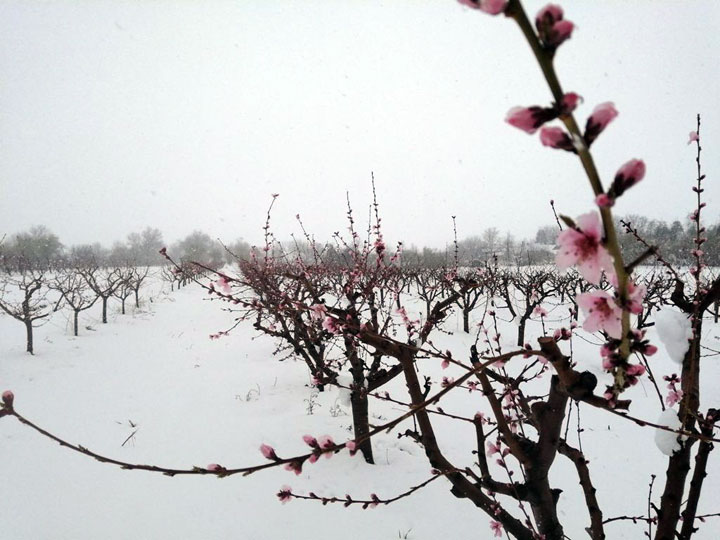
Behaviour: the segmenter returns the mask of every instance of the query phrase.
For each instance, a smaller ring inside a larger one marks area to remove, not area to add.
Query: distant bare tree
[[[111,294],[121,302],[121,312],[124,316],[126,313],[126,300],[133,294],[134,290],[132,282],[134,269],[131,267],[123,267],[121,268],[117,268],[113,271],[119,279],[118,280],[114,289]]]
[[[110,271],[102,270],[96,265],[81,269],[81,273],[91,290],[95,292],[102,300],[102,323],[107,324],[107,301],[113,294],[121,279],[121,276],[117,269]]]
[[[139,298],[139,291],[141,287],[143,282],[149,274],[150,268],[151,267],[147,266],[141,270],[139,267],[135,267],[131,268],[131,274],[129,279],[129,283],[134,293],[135,301],[135,307],[138,308],[140,307]]]
[[[45,273],[38,270],[27,270],[18,276],[4,275],[1,281],[0,288],[0,309],[25,325],[27,342],[26,351],[34,355],[33,336],[34,322],[48,317],[47,289],[44,289]],[[12,292],[15,288],[20,291],[20,296]]]
[[[73,327],[74,335],[78,337],[78,330],[79,326],[78,321],[80,312],[89,309],[95,304],[99,297],[95,292],[91,290],[83,276],[76,270],[72,270],[59,274],[54,279],[51,288],[57,291],[61,294],[61,301],[68,305],[73,312]],[[56,310],[60,306],[56,306]]]

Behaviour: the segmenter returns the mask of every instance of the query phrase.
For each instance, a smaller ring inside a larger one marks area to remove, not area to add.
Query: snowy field
[[[101,324],[99,304],[81,315],[80,337],[72,337],[71,319],[62,310],[36,331],[34,357],[24,352],[24,327],[7,316],[0,317],[0,390],[12,389],[17,412],[64,439],[119,460],[181,468],[218,463],[230,468],[265,463],[258,446],[270,443],[283,458],[307,451],[301,435],[331,435],[338,443],[352,438],[350,409],[337,390],[316,393],[304,363],[273,358],[274,343],[267,336],[257,336],[250,324],[238,327],[230,336],[211,341],[207,336],[232,325],[232,316],[195,284],[171,293],[157,279],[144,291],[142,307],[120,316],[118,303],[111,300],[109,324]],[[278,467],[245,477],[170,477],[139,471],[125,471],[64,449],[8,417],[0,420],[0,474],[4,499],[0,507],[0,537],[5,540],[163,539],[184,540],[298,540],[491,539],[489,518],[467,501],[454,498],[442,478],[408,498],[372,510],[296,500],[281,505],[275,494],[285,484],[298,493],[314,492],[322,496],[391,497],[431,476],[423,450],[409,438],[397,438],[413,421],[373,439],[377,465],[367,465],[360,456],[351,457],[344,451],[305,467],[300,477]],[[624,515],[646,515],[650,474],[658,475],[652,495],[659,501],[667,459],[654,444],[654,431],[588,406],[581,406],[582,443],[605,518]],[[559,455],[551,471],[553,487],[561,487],[560,518],[570,539],[584,539],[589,521],[572,463]],[[450,459],[471,466],[475,435],[471,425],[436,419],[441,446]],[[633,400],[631,414],[655,422],[660,402],[646,376],[625,395]],[[576,362],[606,382],[596,345],[600,339],[580,332],[573,342]],[[461,333],[460,316],[452,315],[445,325],[452,335],[434,335],[435,343],[462,358],[475,338]],[[456,390],[440,403],[446,411],[470,416],[489,407],[479,394]],[[720,404],[718,356],[703,360],[702,409]],[[699,514],[718,512],[720,461],[712,453]],[[646,524],[620,521],[605,525],[608,539],[642,539]],[[650,361],[657,377],[679,371],[651,328],[647,336],[661,349]],[[391,403],[371,401],[371,423],[379,424],[403,412]],[[421,372],[437,380],[462,374],[458,368],[441,369],[438,361],[420,360]],[[711,540],[720,537],[720,521],[709,519],[693,538]],[[707,321],[705,344],[720,350],[720,326]],[[548,328],[561,327],[566,308],[549,306]],[[504,350],[512,350],[516,335],[513,322],[501,330]],[[394,398],[405,399],[404,384],[399,376],[387,388]],[[567,440],[577,445],[576,412],[573,408]],[[539,336],[540,323],[530,322],[527,337]]]

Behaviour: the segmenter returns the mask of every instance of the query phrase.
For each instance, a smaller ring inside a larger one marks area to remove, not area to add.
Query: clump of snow
[[[347,407],[351,407],[351,396],[352,392],[349,388],[353,383],[352,375],[342,374],[337,377],[338,384],[344,387],[338,387],[339,393],[339,398],[341,405]]]
[[[657,313],[655,318],[658,335],[670,357],[676,363],[681,364],[689,346],[689,341],[692,337],[692,331],[691,322],[685,314],[674,308],[669,307],[665,307]]]
[[[655,434],[655,441],[656,445],[661,452],[667,456],[671,456],[681,448],[681,444],[676,433],[664,430],[656,429]],[[674,430],[679,430],[682,425],[677,413],[674,409],[669,408],[662,412],[657,422],[660,425],[664,425]],[[686,440],[688,436],[681,436],[681,440]]]

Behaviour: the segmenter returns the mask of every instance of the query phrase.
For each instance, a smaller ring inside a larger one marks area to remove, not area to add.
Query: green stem
[[[510,0],[506,13],[516,21],[527,40],[538,62],[556,103],[561,104],[564,94],[553,65],[553,55],[543,47],[519,0]],[[618,282],[618,290],[621,306],[627,306],[628,302],[628,274],[625,268],[621,250],[610,208],[599,208],[605,232],[605,244],[606,248],[613,258],[614,268]],[[581,131],[572,113],[566,113],[561,118],[576,145],[576,150],[595,195],[604,193],[601,180],[589,149],[585,144]],[[630,322],[629,311],[624,307],[621,320],[622,326],[622,339],[620,347],[620,353],[624,364],[630,354],[630,344],[628,336],[630,328]],[[625,367],[620,367],[614,371],[615,382],[614,395],[620,394],[625,386]]]

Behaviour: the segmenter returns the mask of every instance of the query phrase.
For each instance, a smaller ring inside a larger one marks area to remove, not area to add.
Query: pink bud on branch
[[[595,141],[600,134],[614,118],[619,115],[612,102],[606,102],[595,107],[592,114],[588,119],[586,123],[584,138],[588,148]]]
[[[304,435],[303,437],[303,441],[309,446],[313,448],[318,448],[318,442],[316,438],[310,435]]]
[[[13,406],[14,399],[14,395],[12,391],[8,390],[7,390],[2,393],[2,401],[3,403],[6,408],[12,410]]]
[[[288,502],[292,499],[292,488],[284,484],[280,489],[276,495],[281,503],[284,504]]]
[[[570,137],[562,128],[556,127],[543,127],[540,132],[540,139],[542,144],[549,147],[564,150],[575,153],[576,150]]]
[[[294,472],[296,475],[300,475],[302,472],[302,463],[298,461],[293,461],[286,464],[285,463],[284,469],[290,471]]]
[[[467,7],[479,10],[491,15],[497,15],[502,13],[506,10],[508,2],[507,0],[458,0],[459,3]]]
[[[352,441],[348,441],[345,445],[346,447],[349,451],[351,456],[354,456],[357,451],[357,444],[355,441],[351,440]]]
[[[545,108],[538,106],[532,106],[530,107],[514,107],[509,110],[504,121],[532,135],[541,125],[558,117],[558,111],[554,108]]]
[[[577,94],[573,92],[569,92],[564,95],[562,101],[560,105],[560,110],[561,114],[568,114],[572,112],[576,109],[577,105],[582,102],[582,97]]]
[[[279,459],[273,447],[263,443],[260,447],[260,450],[263,456],[267,459],[275,461],[278,461]]]
[[[541,9],[536,16],[535,23],[539,38],[546,50],[549,50],[553,54],[558,47],[565,41],[570,38],[574,27],[573,23],[563,19],[563,11],[560,6],[553,4],[549,4]]]
[[[206,469],[208,472],[213,473],[219,476],[225,476],[227,469],[221,465],[220,465],[216,463],[212,463],[212,464],[207,465]]]

